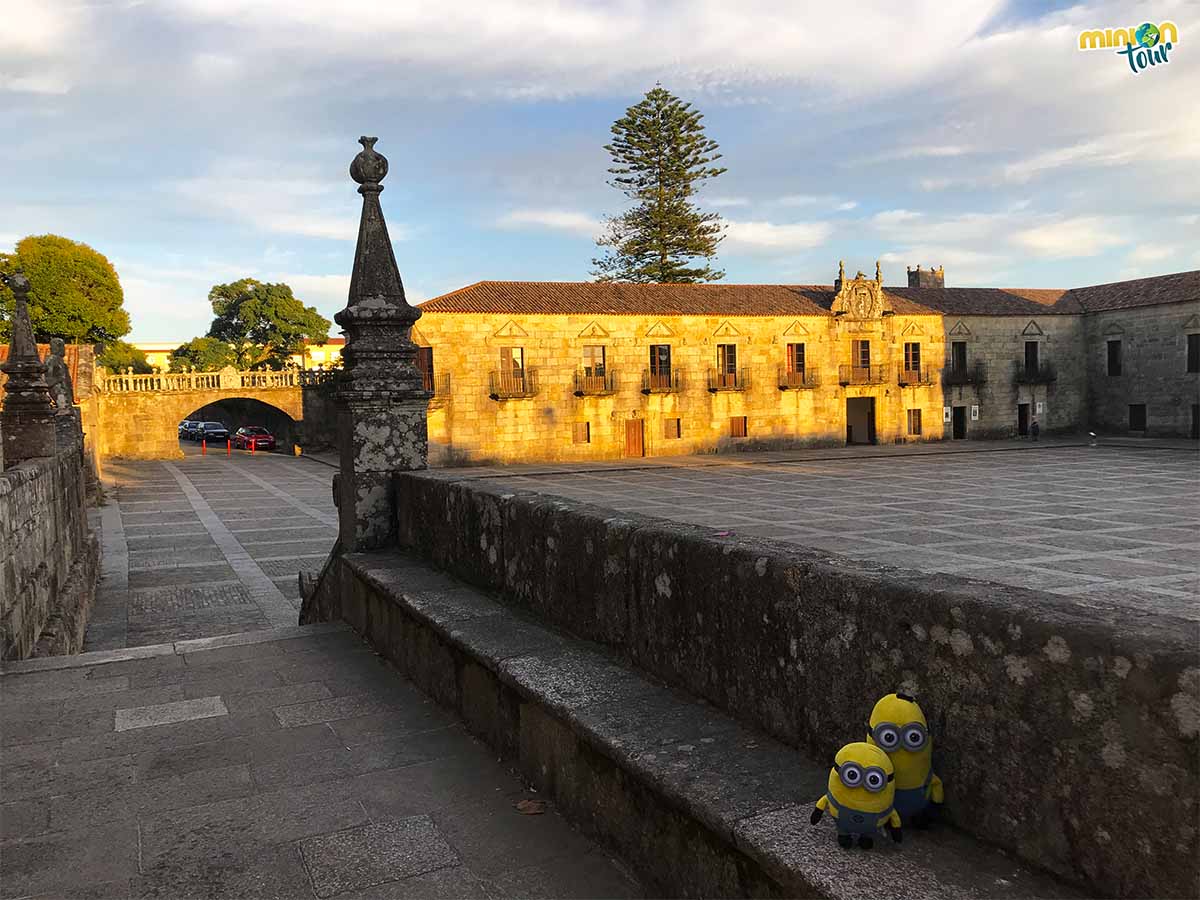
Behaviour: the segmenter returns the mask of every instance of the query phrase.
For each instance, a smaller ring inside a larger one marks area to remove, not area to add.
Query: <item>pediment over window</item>
[[[493,333],[495,337],[527,337],[527,333],[523,328],[513,321],[509,320]]]
[[[673,337],[675,333],[669,326],[660,321],[657,321],[649,327],[645,333],[645,337]]]
[[[1125,329],[1118,323],[1114,322],[1109,325],[1103,334],[1110,335],[1122,335],[1125,333]]]
[[[902,336],[922,335],[926,334],[923,328],[919,323],[911,322],[902,330]]]
[[[970,330],[963,321],[959,320],[952,328],[949,333],[951,336],[971,336],[971,331]]]
[[[783,332],[783,336],[794,337],[801,337],[806,336],[810,333],[807,328],[798,320],[792,322]]]
[[[713,333],[713,337],[738,337],[741,333],[729,322],[725,320]]]
[[[1025,327],[1022,332],[1023,335],[1030,336],[1044,336],[1044,332],[1036,322],[1031,320]]]
[[[582,338],[587,338],[608,337],[609,333],[595,321],[590,323],[577,335]]]
[[[1184,323],[1183,328],[1184,331],[1200,331],[1200,315],[1193,315]]]

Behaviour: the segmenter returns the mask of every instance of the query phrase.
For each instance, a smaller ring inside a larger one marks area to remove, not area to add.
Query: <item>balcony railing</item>
[[[942,370],[942,385],[947,386],[980,385],[987,381],[986,364],[981,360],[975,362],[973,366],[962,368],[951,367]]]
[[[928,385],[936,384],[938,372],[936,368],[923,366],[916,368],[909,368],[901,366],[898,373],[898,383],[903,386]]]
[[[742,368],[732,372],[710,369],[708,375],[708,390],[713,393],[721,391],[744,391],[748,389],[750,382],[748,369]]]
[[[422,385],[424,390],[432,394],[431,401],[443,401],[449,398],[450,392],[450,373],[439,373],[422,372]]]
[[[820,386],[819,369],[807,367],[797,372],[780,366],[778,374],[778,386],[781,391],[792,390],[810,389]]]
[[[1047,384],[1055,382],[1057,378],[1056,370],[1053,364],[1044,362],[1035,367],[1027,365],[1018,360],[1014,365],[1014,384]]]
[[[888,366],[882,364],[866,366],[846,365],[839,366],[839,382],[843,385],[882,384],[888,382]]]
[[[594,370],[590,373],[585,369],[574,373],[574,396],[599,396],[613,394],[617,389],[616,371],[610,369],[598,374]]]
[[[672,368],[653,371],[643,370],[641,393],[646,394],[680,392],[683,388],[683,381],[680,370]]]
[[[514,370],[492,371],[489,375],[489,396],[492,400],[533,397],[538,393],[537,372],[533,369],[516,369]]]

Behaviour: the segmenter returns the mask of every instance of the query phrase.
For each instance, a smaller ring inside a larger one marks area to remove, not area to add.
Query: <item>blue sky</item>
[[[903,284],[906,264],[944,265],[948,285],[1064,287],[1200,268],[1200,2],[1066,4],[977,0],[854,3],[490,1],[340,5],[319,0],[137,0],[133,2],[5,0],[0,46],[0,247],[31,233],[55,232],[89,243],[110,257],[121,277],[137,340],[184,340],[208,329],[208,287],[244,276],[286,282],[329,317],[344,304],[360,203],[346,170],[362,133],[376,135],[392,166],[382,198],[409,298],[416,302],[482,279],[587,280],[600,216],[621,211],[622,199],[606,182],[608,127],[656,81],[699,107],[730,171],[706,187],[701,203],[724,214],[729,230],[718,260],[730,282],[831,283],[839,260],[867,272],[880,257],[887,284]],[[1169,63],[1135,76],[1113,51],[1077,51],[1079,30],[1173,20],[1181,31]]]

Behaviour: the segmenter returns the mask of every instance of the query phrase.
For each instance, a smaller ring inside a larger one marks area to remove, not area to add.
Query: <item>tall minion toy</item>
[[[943,782],[932,772],[932,743],[925,716],[912,696],[898,692],[884,697],[877,702],[870,717],[867,743],[885,751],[894,767],[895,775],[895,808],[905,825],[912,824],[922,825],[927,817],[931,803],[940,805],[944,800]]]
[[[901,820],[893,808],[894,790],[894,769],[886,753],[868,743],[858,742],[846,745],[837,752],[827,783],[827,793],[817,801],[810,820],[814,826],[819,822],[824,812],[829,812],[836,822],[839,846],[850,849],[856,835],[860,847],[868,849],[873,846],[875,833],[886,826],[895,842],[901,841]]]

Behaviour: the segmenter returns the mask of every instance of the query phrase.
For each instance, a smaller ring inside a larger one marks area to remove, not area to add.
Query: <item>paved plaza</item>
[[[1016,585],[1136,610],[1200,620],[1200,459],[1187,445],[1043,443],[998,442],[909,451],[862,447],[836,450],[647,460],[645,465],[615,464],[527,467],[527,474],[512,476],[500,470],[460,470],[462,477],[495,479],[511,487],[584,500],[612,508],[701,525],[741,535],[765,537],[906,568]]]

